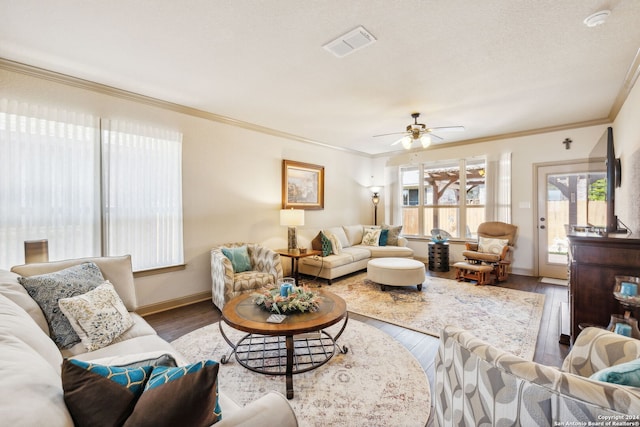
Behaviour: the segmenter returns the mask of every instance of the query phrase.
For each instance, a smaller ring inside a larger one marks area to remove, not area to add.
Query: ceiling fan
[[[414,119],[414,123],[407,126],[405,130],[407,131],[376,135],[374,137],[386,136],[391,135],[404,134],[404,136],[393,143],[392,146],[401,143],[405,149],[410,149],[415,141],[419,140],[423,148],[426,148],[431,145],[432,140],[441,141],[444,139],[434,134],[433,131],[443,132],[458,131],[464,131],[464,127],[462,126],[435,127],[429,128],[424,124],[418,123],[417,120],[420,115],[420,113],[415,112],[410,115]]]

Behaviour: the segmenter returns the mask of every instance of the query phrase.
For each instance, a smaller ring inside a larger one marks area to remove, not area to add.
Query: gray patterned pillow
[[[42,310],[49,325],[51,337],[58,347],[62,349],[68,348],[78,343],[80,339],[65,316],[60,309],[58,303],[61,298],[67,298],[83,294],[93,289],[105,281],[101,272],[95,263],[89,262],[74,266],[52,273],[28,277],[19,277],[18,279],[30,295],[38,304]]]
[[[387,245],[392,246],[397,246],[398,244],[398,239],[402,230],[403,226],[396,226],[384,225],[383,224],[382,229],[386,229],[388,230]]]

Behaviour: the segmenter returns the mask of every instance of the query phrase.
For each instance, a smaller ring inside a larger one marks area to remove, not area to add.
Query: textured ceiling
[[[323,143],[374,155],[399,149],[394,136],[372,138],[377,134],[402,131],[411,121],[411,112],[422,112],[421,121],[431,127],[464,125],[466,132],[440,134],[444,144],[608,119],[640,46],[640,0],[489,0],[483,1],[461,0],[322,0],[216,0],[108,0],[0,0],[0,57],[153,97]],[[361,24],[377,38],[376,43],[338,59],[321,46]],[[589,15],[606,7],[613,12],[605,24],[590,29],[581,22]]]

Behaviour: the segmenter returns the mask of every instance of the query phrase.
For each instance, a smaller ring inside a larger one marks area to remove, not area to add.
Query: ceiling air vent
[[[375,37],[371,34],[363,27],[361,25],[355,29],[324,45],[323,48],[334,54],[336,57],[343,57],[362,48],[375,42],[376,41]]]

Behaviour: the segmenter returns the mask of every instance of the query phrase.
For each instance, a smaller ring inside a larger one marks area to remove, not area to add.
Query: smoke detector
[[[323,48],[334,54],[337,57],[343,57],[369,45],[376,41],[375,37],[363,27],[361,25],[355,29],[324,45]]]
[[[599,25],[604,24],[611,12],[610,10],[601,10],[591,15],[584,19],[584,24],[589,27],[594,27]]]

